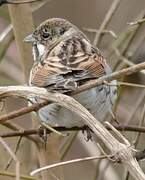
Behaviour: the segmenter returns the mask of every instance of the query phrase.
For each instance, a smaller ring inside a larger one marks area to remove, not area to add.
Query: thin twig
[[[139,19],[139,20],[127,23],[127,24],[133,26],[131,25],[136,25],[141,24],[145,22],[145,18],[141,19]]]
[[[8,114],[0,116],[0,123],[2,123],[8,120],[13,119],[17,117],[21,116],[27,113],[34,111],[36,111],[48,104],[48,100],[47,102],[45,101],[43,102],[42,102],[38,104],[34,104],[31,106],[22,108],[18,110],[16,110],[12,112],[11,112]]]
[[[20,4],[33,3],[33,2],[42,1],[40,0],[23,0],[19,1],[9,0],[0,0],[0,6],[2,6],[4,4]]]
[[[1,44],[3,40],[4,42],[4,40],[9,33],[12,32],[12,25],[11,24],[9,25],[8,26],[0,35],[0,42]]]
[[[76,138],[77,134],[78,134],[77,131],[73,131],[75,132],[71,132],[68,136],[69,137],[65,138],[59,149],[60,149],[61,155],[61,159],[64,159],[65,156],[70,149],[72,144]]]
[[[130,115],[127,121],[126,120],[126,124],[129,124],[132,119],[136,113],[138,108],[139,108],[142,102],[144,102],[145,96],[145,92],[143,91],[141,91],[140,95],[137,99],[135,104],[134,105],[134,109],[132,113]]]
[[[145,88],[145,85],[140,84],[132,83],[125,82],[117,81],[117,84],[115,85],[111,83],[109,83],[106,81],[104,81],[104,85],[105,84],[109,86],[123,86],[134,87],[141,88]]]
[[[43,134],[43,129],[39,129],[41,128],[37,129],[26,129],[22,131],[18,131],[8,132],[0,133],[0,137],[4,138],[11,137],[19,136],[28,137],[30,135],[39,134],[37,135]],[[145,133],[145,127],[141,127],[128,125],[113,125],[117,130],[121,131],[125,131],[138,132]],[[82,127],[74,127],[70,128],[62,127],[52,127],[54,128],[58,131],[76,131],[85,130],[86,128],[86,126]],[[136,154],[135,157],[137,157],[137,160],[141,160],[145,158],[145,154],[144,152],[140,152]],[[46,132],[47,134],[51,133],[48,129]],[[110,130],[111,130],[110,128],[106,126],[107,129]],[[0,174],[1,176],[1,172]]]
[[[16,174],[12,173],[13,172],[4,171],[0,171],[0,176],[9,177],[13,178],[16,177]],[[24,180],[38,180],[36,178],[29,176],[24,175],[20,175],[20,178]]]
[[[94,87],[101,84],[105,81],[110,81],[118,78],[125,75],[129,75],[142,70],[145,69],[145,62],[135,65],[131,66],[132,67],[125,68],[119,71],[115,72],[111,73],[113,74],[107,75],[106,75],[96,80],[93,80],[86,84],[81,86],[76,90],[70,94],[72,95],[82,92],[86,90]]]
[[[0,35],[0,61],[1,61],[5,54],[11,42],[13,41],[14,37],[12,29],[12,25],[9,25]]]
[[[108,122],[105,122],[106,126],[107,126],[120,138],[123,142],[125,144],[128,146],[130,145],[129,141],[118,131],[116,130],[118,129],[114,128],[115,127]]]
[[[22,132],[25,130],[20,126],[18,125],[13,122],[5,122],[1,125],[3,125],[8,128],[13,130],[14,131],[18,132]],[[26,138],[27,138],[33,142],[36,143],[37,142],[37,138],[35,137],[30,136],[26,136]]]
[[[22,138],[22,137],[21,135],[18,139],[18,143],[17,141],[14,153],[16,154],[19,148]],[[8,169],[10,166],[13,160],[13,158],[10,158],[7,164],[6,163],[6,168],[5,166],[4,170],[8,170]]]
[[[112,30],[104,30],[100,33],[103,34],[110,34],[113,38],[117,38],[118,37],[114,31]],[[92,33],[97,33],[100,31],[98,29],[86,28],[82,28],[86,31]]]
[[[120,52],[123,57],[128,57],[127,52],[135,38],[137,34],[141,27],[141,25],[136,25],[138,26],[135,26],[127,28],[127,30],[121,34],[118,38],[112,45],[110,49],[109,54],[108,56],[112,56],[114,53],[114,48],[112,47],[116,47]],[[110,57],[111,61],[112,61],[111,64],[113,63],[113,69],[121,68],[125,64],[120,62],[122,61],[116,61],[116,55],[115,58],[115,62],[113,61],[114,59],[114,56],[112,60],[112,57]],[[139,15],[137,18],[139,18],[139,19],[144,17],[145,13],[144,14],[144,9]]]
[[[16,180],[20,180],[20,165],[19,161],[16,156],[11,149],[4,140],[0,137],[0,142],[4,147],[13,159],[16,163]]]
[[[12,137],[21,136],[25,137],[31,135],[37,134],[39,135],[43,134],[44,130],[40,128],[36,129],[32,128],[34,129],[25,129],[16,131],[8,132],[10,131],[6,132],[0,133],[0,137],[5,138]],[[130,125],[113,125],[117,130],[121,131],[125,131],[138,132],[145,133],[145,127],[141,127]],[[79,131],[86,130],[86,127],[82,126],[84,127],[74,127],[70,128],[62,127],[52,127],[58,131],[62,132],[69,131]],[[51,132],[51,131],[47,129],[46,132],[48,134],[52,133]],[[110,128],[106,126],[107,129],[110,130],[111,130]]]
[[[98,156],[88,157],[76,159],[63,162],[53,164],[40,168],[35,170],[30,173],[31,177],[32,176],[39,172],[53,168],[66,165],[74,163],[90,161],[91,160],[104,159],[109,157],[112,158],[115,156],[113,155],[106,155],[108,156],[104,155],[102,155]]]
[[[94,43],[92,43],[96,46],[97,46],[102,37],[103,34],[101,32],[106,29],[107,26],[111,20],[111,19],[116,11],[121,1],[119,0],[113,0],[113,2],[106,15],[105,16],[105,17],[101,25],[99,30],[94,39]]]
[[[144,103],[143,109],[141,114],[141,118],[140,118],[138,127],[142,127],[144,123],[145,117],[145,105]],[[135,149],[137,147],[141,133],[142,132],[138,132],[135,138],[134,143],[133,142]]]
[[[142,127],[143,124],[145,119],[145,104],[144,104],[142,112],[141,117],[139,121],[139,126],[137,127]],[[134,148],[136,148],[138,144],[141,133],[142,132],[137,132],[136,136],[133,143],[134,144]],[[131,173],[127,172],[126,179],[124,180],[128,180],[130,176],[130,174]],[[140,156],[141,156],[141,155],[140,154]],[[142,157],[143,157],[143,156],[142,155]]]
[[[144,160],[145,160],[145,148],[144,150],[138,153],[136,153],[136,157],[137,161]]]
[[[123,56],[119,50],[120,49],[118,49],[115,47],[113,47],[114,50],[116,54],[119,58],[119,60],[121,60],[126,64],[130,66],[133,66],[135,64],[130,61],[124,56]]]

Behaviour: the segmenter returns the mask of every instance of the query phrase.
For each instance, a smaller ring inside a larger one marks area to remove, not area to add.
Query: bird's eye
[[[50,33],[46,30],[48,29],[44,29],[42,35],[42,36],[44,39],[48,39],[50,37]]]

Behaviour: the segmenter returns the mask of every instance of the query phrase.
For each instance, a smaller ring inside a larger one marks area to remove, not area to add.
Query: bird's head
[[[77,28],[68,21],[64,19],[58,18],[52,18],[50,19],[49,19],[40,24],[34,31],[33,33],[27,36],[24,40],[26,42],[34,43],[38,41],[40,44],[47,45],[51,44],[57,40],[61,37],[64,36],[65,33],[69,31],[70,28],[74,28],[75,29]]]
[[[47,20],[42,23],[35,29],[33,33],[27,36],[24,40],[25,42],[32,43],[33,45],[33,54],[38,57],[42,55],[45,51],[45,48],[51,49],[52,48],[60,42],[77,35],[78,36],[82,36],[86,38],[84,34],[74,25],[72,24],[68,21],[64,19],[58,18],[52,18]]]

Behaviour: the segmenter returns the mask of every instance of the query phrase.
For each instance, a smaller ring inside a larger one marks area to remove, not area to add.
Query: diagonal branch
[[[131,25],[136,25],[140,24],[145,23],[145,18],[141,19],[140,19],[136,21],[127,23],[127,24],[133,26]]]
[[[31,172],[30,175],[32,176],[39,172],[46,170],[49,170],[53,168],[66,165],[71,164],[89,161],[92,160],[104,159],[110,157],[108,158],[113,158],[114,155],[99,155],[101,156],[88,157],[76,159],[62,162],[57,163],[53,164],[40,168],[37,169]]]
[[[145,180],[145,176],[138,164],[135,158],[133,157],[134,151],[130,145],[128,146],[129,142],[128,144],[121,143],[111,135],[107,129],[97,120],[89,113],[89,111],[84,108],[84,107],[71,97],[58,93],[51,93],[47,91],[47,90],[43,88],[22,86],[11,86],[7,87],[0,87],[0,95],[2,98],[10,96],[16,96],[26,98],[34,97],[38,97],[45,100],[57,103],[61,106],[62,106],[70,110],[75,113],[81,117],[82,117],[84,124],[88,125],[93,131],[97,136],[105,145],[110,151],[111,154],[115,154],[115,156],[114,156],[116,160],[122,162],[135,179],[141,180]]]
[[[104,19],[100,27],[100,28],[95,37],[94,40],[93,44],[96,46],[97,46],[102,36],[102,31],[104,31],[109,23],[111,19],[116,11],[121,1],[119,0],[113,0],[113,2]]]
[[[134,73],[145,69],[145,62],[135,65],[131,66],[132,67],[125,68],[119,71],[115,72],[111,73],[113,74],[106,75],[96,80],[93,80],[86,84],[81,86],[78,88],[73,92],[70,94],[72,95],[82,92],[88,89],[92,88],[96,86],[104,83],[104,81],[110,81],[116,79],[117,79],[122,76],[127,75],[133,74]]]
[[[20,180],[20,163],[13,151],[12,151],[5,141],[0,137],[0,142],[4,147],[10,155],[12,158],[16,163],[16,180]]]

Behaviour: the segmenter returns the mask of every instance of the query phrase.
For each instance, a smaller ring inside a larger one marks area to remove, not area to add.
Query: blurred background
[[[28,83],[28,78],[33,59],[31,53],[31,47],[22,41],[25,36],[32,32],[33,29],[43,21],[51,17],[58,17],[67,19],[80,28],[89,38],[103,53],[108,63],[114,71],[139,63],[145,60],[145,24],[143,23],[131,26],[128,23],[145,17],[145,1],[143,0],[86,0],[49,0],[32,3],[15,5],[2,5],[0,8],[0,85],[23,85]],[[48,163],[50,164],[62,160],[67,160],[97,155],[101,154],[96,138],[91,142],[86,142],[84,135],[80,132],[72,132],[69,137],[62,138],[51,135],[48,138],[47,148],[35,146],[35,143],[30,139],[23,137],[19,144],[20,137],[7,138],[3,139],[9,144],[14,152],[18,144],[17,156],[21,164],[21,175],[29,176],[30,171]],[[122,180],[133,179],[128,174],[126,169],[120,164],[114,164],[107,160],[97,160],[68,165],[50,172],[48,176],[42,175],[33,179],[47,179],[88,180]],[[144,103],[145,97],[145,93],[144,88],[124,86],[119,87],[118,98],[114,111],[115,116],[120,125],[133,125],[144,126],[144,117],[145,107]],[[24,115],[0,126],[0,133],[15,130],[17,124],[22,128],[27,129],[39,126],[32,120],[37,118],[30,115]],[[8,168],[9,156],[2,146],[0,146],[0,179],[3,180],[15,179],[15,177],[10,177],[10,173],[15,173],[15,162],[12,162]],[[2,104],[1,115],[28,105],[24,100],[16,98],[9,98]],[[145,149],[144,135],[137,132],[128,132],[122,131],[123,134],[139,151]],[[141,84],[145,83],[144,72],[139,72],[132,75],[120,78],[121,82],[127,82]],[[103,31],[95,43],[99,29],[103,26],[104,18],[112,11],[112,15],[104,27]],[[112,116],[108,115],[105,120],[111,122]],[[145,171],[145,165],[142,161],[140,164]],[[117,7],[112,10],[110,8],[115,6],[115,2]],[[43,160],[48,158],[48,161]]]

